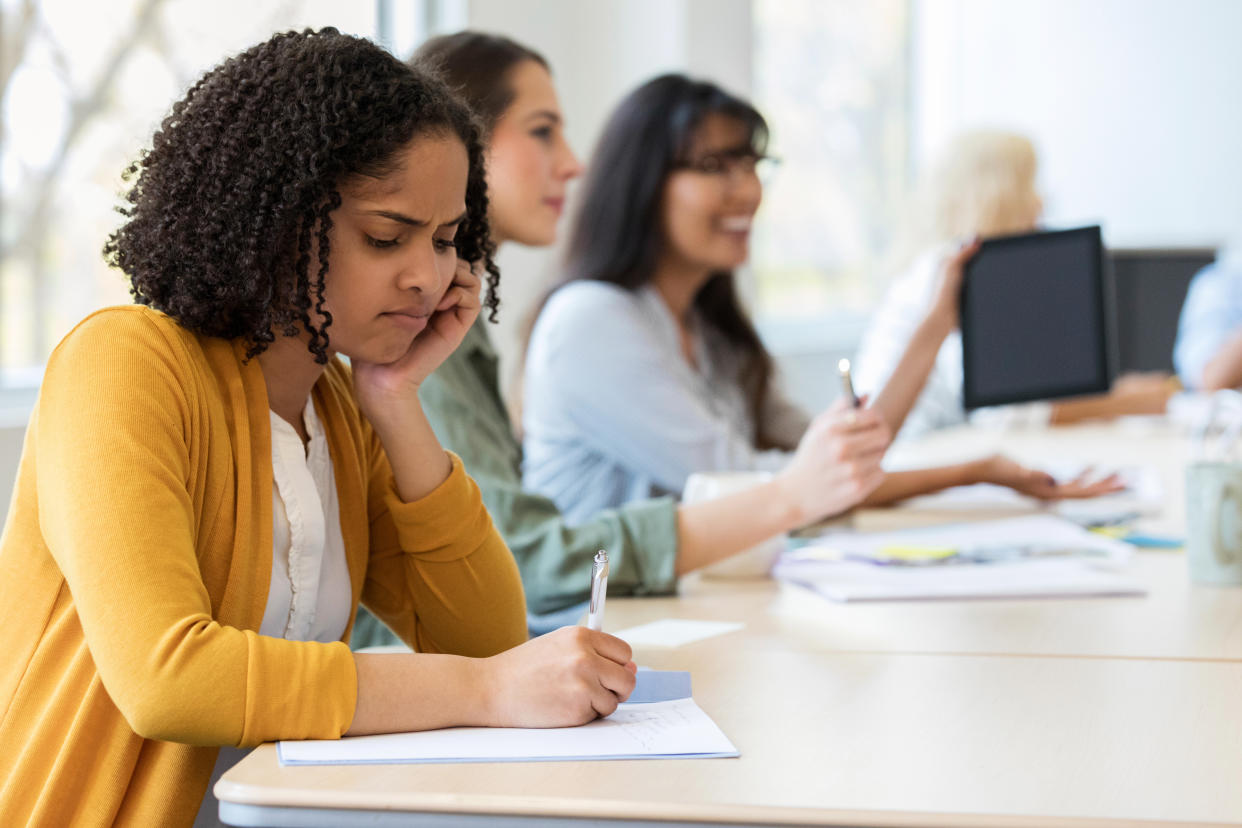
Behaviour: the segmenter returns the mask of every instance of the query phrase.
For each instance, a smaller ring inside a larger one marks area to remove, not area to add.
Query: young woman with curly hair
[[[262,742],[467,725],[565,726],[610,713],[634,686],[628,645],[608,635],[571,628],[528,643],[519,574],[460,461],[442,449],[419,406],[418,387],[458,344],[480,310],[478,271],[489,274],[488,305],[496,307],[481,146],[473,117],[439,82],[413,71],[371,43],[329,30],[279,34],[208,72],[173,108],[131,173],[126,222],[105,245],[106,258],[129,274],[138,305],[101,311],[85,319],[53,352],[32,418],[0,551],[0,756],[0,824],[187,825],[212,808],[208,782],[242,749]],[[345,644],[360,599],[415,648],[414,654],[353,655]]]
[[[565,282],[550,295],[532,331],[525,368],[523,482],[527,488],[551,498],[570,521],[640,498],[681,491],[693,471],[788,470],[818,429],[853,429],[882,420],[888,430],[897,431],[927,377],[939,345],[957,325],[957,301],[963,265],[977,246],[960,244],[941,264],[935,292],[889,382],[875,396],[873,405],[846,417],[831,409],[812,417],[783,397],[775,380],[772,360],[739,300],[733,271],[747,260],[751,225],[764,190],[757,169],[766,151],[767,124],[755,107],[712,84],[675,74],[652,79],[627,96],[611,115],[592,159],[568,247]],[[838,504],[837,512],[857,504],[878,505],[960,484],[987,482],[1002,484],[1038,497],[1088,496],[1116,488],[1116,482],[1058,484],[1051,476],[999,457],[954,465],[889,473]]]

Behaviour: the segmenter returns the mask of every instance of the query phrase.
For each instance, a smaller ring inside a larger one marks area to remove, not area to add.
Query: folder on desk
[[[283,741],[276,746],[281,765],[350,764],[394,764],[556,761],[676,758],[722,758],[739,756],[737,749],[692,699],[688,672],[640,670],[635,691],[611,716],[578,727],[556,728],[486,728],[470,727],[325,740]]]

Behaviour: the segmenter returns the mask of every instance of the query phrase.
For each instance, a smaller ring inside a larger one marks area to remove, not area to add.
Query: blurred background
[[[585,161],[610,108],[633,86],[659,72],[678,70],[708,77],[754,100],[772,124],[771,152],[783,160],[758,217],[745,289],[765,337],[801,402],[816,407],[836,392],[829,371],[839,355],[852,353],[869,311],[888,284],[887,266],[913,183],[946,139],[964,128],[999,127],[1027,134],[1038,149],[1046,223],[1053,227],[1100,223],[1109,247],[1209,256],[1242,228],[1242,3],[1235,0],[378,0],[369,3],[316,0],[42,0],[0,0],[0,427],[0,469],[10,470],[48,352],[75,322],[95,308],[130,301],[123,275],[104,267],[99,249],[115,225],[122,170],[135,159],[168,108],[200,74],[222,58],[284,29],[330,25],[372,38],[404,59],[426,36],[468,27],[509,35],[545,54],[552,66],[573,147]],[[501,269],[526,276],[507,281],[499,343],[511,370],[516,335],[540,286],[556,277],[560,251],[510,248],[502,253]]]

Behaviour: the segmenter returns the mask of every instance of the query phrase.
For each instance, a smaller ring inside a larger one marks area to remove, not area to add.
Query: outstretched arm
[[[936,492],[954,486],[987,483],[1004,486],[1023,494],[1043,500],[1074,499],[1090,498],[1119,491],[1124,487],[1116,474],[1095,481],[1088,471],[1070,481],[1058,482],[1052,475],[1039,470],[1025,467],[1001,455],[994,456],[959,464],[915,470],[887,473],[884,483],[863,502],[868,506],[884,506],[907,498]]]
[[[883,416],[893,434],[897,434],[920,396],[934,365],[941,346],[948,334],[958,326],[958,306],[965,263],[979,250],[978,239],[964,245],[944,262],[934,300],[925,317],[916,329],[889,380],[876,397],[874,406]]]

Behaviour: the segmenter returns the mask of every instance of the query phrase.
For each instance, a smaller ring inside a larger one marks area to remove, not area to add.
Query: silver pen
[[[855,393],[852,383],[850,371],[851,367],[850,360],[846,358],[839,359],[838,368],[844,395],[849,402],[852,408],[858,408],[860,404],[860,400]]]
[[[607,552],[601,549],[595,555],[592,567],[590,600],[587,623],[587,627],[592,630],[601,631],[606,597],[607,581],[609,570],[609,565]]]

